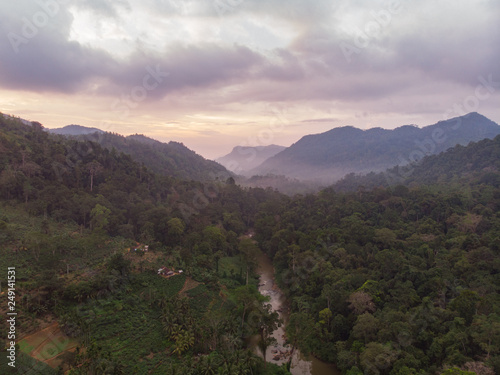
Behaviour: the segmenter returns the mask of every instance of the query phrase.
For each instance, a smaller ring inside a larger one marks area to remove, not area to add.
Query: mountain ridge
[[[477,185],[485,182],[496,187],[500,186],[500,135],[491,140],[487,138],[476,142],[471,142],[466,146],[458,145],[438,154],[427,156],[419,162],[404,166],[395,166],[379,173],[372,172],[365,175],[349,174],[330,187],[337,191],[355,191],[359,189],[387,188],[399,185],[410,187],[423,185],[430,186],[445,185],[448,189],[451,185],[462,188],[469,185]]]
[[[46,128],[46,129],[49,133],[63,135],[71,135],[75,136],[78,135],[91,134],[96,132],[99,133],[104,133],[104,131],[100,129],[93,127],[88,127],[79,125],[71,124],[73,125],[69,125],[59,128]]]
[[[465,145],[473,141],[478,141],[485,138],[493,138],[500,133],[500,126],[496,123],[477,113],[473,112],[467,115],[441,121],[421,128],[413,125],[405,125],[392,130],[380,128],[373,128],[365,130],[349,126],[335,128],[323,133],[318,134],[306,135],[286,149],[265,161],[259,166],[250,171],[253,175],[277,174],[304,180],[315,180],[327,183],[333,183],[349,173],[365,173],[382,171],[395,165],[405,165],[419,160],[429,154],[435,154],[443,151],[458,144]]]
[[[156,140],[140,134],[125,136],[112,133],[106,132],[104,133],[95,133],[75,136],[76,139],[84,139],[96,142],[108,149],[115,149],[131,156],[135,160],[142,163],[156,173],[167,175],[184,179],[189,179],[201,181],[227,178],[233,174],[224,167],[213,161],[206,159],[180,142],[170,141],[168,143],[162,142]]]
[[[261,164],[269,158],[286,149],[286,147],[273,144],[266,146],[235,146],[229,154],[215,159],[215,161],[226,167],[229,170],[236,173],[245,175],[247,171],[251,170]]]
[[[182,143],[174,141],[164,142],[159,141],[141,134],[134,134],[126,136],[109,132],[96,128],[77,125],[68,125],[62,128],[50,129],[45,128],[50,134],[54,134],[72,138],[79,140],[87,140],[95,142],[108,149],[115,149],[131,156],[135,160],[142,163],[156,173],[185,179],[200,180],[198,181],[211,180],[231,176],[230,172],[226,170],[223,166],[213,161],[206,159],[187,147]]]

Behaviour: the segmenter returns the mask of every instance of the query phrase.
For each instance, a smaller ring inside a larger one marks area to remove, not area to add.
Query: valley
[[[20,338],[17,349],[19,365],[50,375],[60,373],[79,375],[107,373],[196,374],[208,373],[297,375],[358,374],[446,374],[473,371],[480,375],[491,375],[498,369],[500,354],[498,279],[500,180],[499,137],[455,146],[437,155],[426,156],[417,163],[365,175],[348,174],[340,181],[313,194],[284,195],[275,189],[243,186],[227,171],[210,180],[184,177],[165,168],[159,174],[148,167],[149,155],[139,163],[130,148],[130,155],[109,146],[106,134],[98,141],[48,134],[40,124],[2,117],[0,139],[0,210],[1,270],[16,266],[18,304],[17,332]],[[51,350],[41,357],[42,330],[55,328],[54,336],[71,343],[69,350]],[[148,140],[157,154],[175,152]],[[111,134],[109,142],[130,142]],[[3,340],[8,323],[2,322]]]

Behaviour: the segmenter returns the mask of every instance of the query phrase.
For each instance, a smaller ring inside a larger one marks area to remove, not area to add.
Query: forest
[[[390,183],[380,175],[372,175],[372,182],[354,175],[316,194],[287,196],[272,189],[238,187],[230,173],[215,173],[210,180],[198,181],[157,173],[126,154],[91,141],[48,134],[40,123],[24,124],[15,119],[0,117],[0,205],[1,281],[7,274],[7,267],[17,267],[18,336],[26,337],[56,322],[68,340],[55,348],[60,351],[58,367],[33,358],[28,342],[18,342],[18,367],[39,374],[290,374],[286,365],[279,367],[258,355],[248,342],[258,336],[261,349],[273,344],[270,334],[281,322],[257,290],[256,255],[261,250],[273,260],[278,284],[289,300],[291,314],[285,330],[290,345],[335,365],[344,374],[460,374],[500,374],[500,302],[499,298],[500,204],[499,175],[500,138],[457,147],[446,153],[426,158]],[[173,277],[157,275],[163,267],[176,271]],[[1,338],[6,342],[7,322],[0,321]],[[6,302],[0,308],[4,316]],[[252,239],[246,234],[256,231]]]
[[[246,340],[253,335],[267,336],[279,322],[276,315],[268,310],[264,299],[257,291],[254,258],[257,246],[244,236],[260,206],[280,195],[263,189],[242,190],[222,176],[209,183],[182,180],[155,174],[129,156],[88,141],[78,141],[47,134],[40,124],[25,125],[13,119],[0,119],[1,206],[0,223],[1,261],[2,275],[7,275],[7,267],[15,265],[17,272],[18,331],[20,336],[27,335],[56,320],[66,335],[77,341],[76,350],[66,353],[59,371],[71,374],[249,374],[287,374],[287,370],[265,362],[248,348]],[[162,267],[185,271],[167,280],[156,273]],[[58,373],[40,363],[35,366],[38,373]],[[6,339],[7,322],[0,322],[2,339]],[[140,244],[148,244],[149,251],[133,251]],[[34,367],[30,358],[25,358],[25,369]],[[20,345],[19,352],[31,350]],[[7,305],[0,306],[3,314]]]

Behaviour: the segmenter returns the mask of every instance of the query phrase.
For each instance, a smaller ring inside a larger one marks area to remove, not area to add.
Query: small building
[[[171,272],[171,270],[170,270],[166,267],[162,267],[158,270],[158,274],[161,275],[165,275],[169,272]]]
[[[175,274],[174,270],[172,270],[166,267],[162,267],[157,271],[158,275],[165,276],[171,276],[175,275]]]
[[[134,251],[137,252],[137,251],[148,252],[149,248],[149,246],[147,245],[145,245],[137,243],[137,245],[138,246],[134,247]]]

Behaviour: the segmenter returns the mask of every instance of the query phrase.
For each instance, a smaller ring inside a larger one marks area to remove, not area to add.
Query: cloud
[[[320,122],[331,123],[336,122],[339,120],[336,118],[317,118],[315,119],[311,119],[303,120],[300,122],[305,123],[322,123]]]
[[[259,72],[255,75],[259,78],[267,79],[275,81],[295,81],[303,79],[305,76],[305,70],[299,58],[291,52],[284,49],[275,49],[267,58],[263,63]]]
[[[260,63],[263,57],[244,46],[223,47],[208,43],[193,46],[188,46],[180,44],[173,45],[161,54],[144,54],[139,52],[135,54],[109,74],[110,86],[103,88],[108,92],[117,93],[121,90],[129,91],[134,87],[142,84],[144,78],[152,68],[161,72],[162,81],[151,93],[152,98],[161,98],[170,93],[190,89],[208,89],[230,83],[235,80],[240,81],[245,79],[253,66]]]
[[[226,105],[266,102],[292,103],[303,101],[347,107],[352,104],[387,103],[393,96],[406,97],[409,111],[415,111],[410,101],[426,95],[452,95],[455,86],[467,90],[476,86],[478,77],[492,74],[495,80],[500,80],[500,22],[500,8],[497,1],[469,2],[462,0],[453,3],[424,0],[418,3],[404,2],[394,13],[386,1],[283,0],[179,0],[61,1],[57,11],[29,37],[25,35],[27,22],[33,24],[37,14],[45,11],[39,2],[23,0],[0,4],[0,85],[5,89],[92,95],[111,98],[128,93],[141,83],[149,68],[156,67],[169,74],[148,96],[148,100],[157,101],[171,99],[221,109]],[[91,14],[98,26],[77,30],[81,25],[76,21],[83,11]],[[417,109],[438,111],[437,106],[426,105]],[[225,12],[221,13],[214,4],[226,4]],[[352,47],[350,56],[346,56],[345,44]],[[13,34],[21,38],[13,45]],[[57,0],[43,0],[42,3],[52,3]],[[373,30],[374,22],[380,25]]]
[[[33,1],[28,7],[24,1],[16,8],[12,6],[7,13],[3,3],[0,9],[0,16],[1,32],[5,37],[0,39],[0,49],[2,57],[0,68],[0,84],[5,88],[39,91],[53,91],[70,93],[78,91],[85,87],[92,78],[104,75],[110,71],[114,62],[105,51],[95,50],[68,40],[72,19],[72,15],[63,6],[57,5],[46,9]]]
[[[129,2],[125,0],[116,0],[112,1],[102,0],[74,0],[72,1],[64,1],[64,5],[71,5],[80,11],[83,10],[88,10],[92,12],[97,16],[102,16],[114,18],[118,18],[120,10],[131,11],[131,6]]]
[[[169,79],[154,92],[152,96],[160,97],[170,92],[187,88],[207,88],[214,84],[221,84],[228,80],[243,79],[249,75],[249,69],[263,58],[245,46],[222,46],[212,43],[201,43],[193,45],[179,43],[171,44],[162,52],[151,51],[138,46],[134,52],[123,59],[118,58],[101,49],[91,47],[69,39],[72,17],[68,9],[61,6],[53,16],[47,16],[47,23],[42,27],[33,26],[32,17],[41,11],[35,6],[18,8],[16,12],[0,12],[0,20],[4,35],[11,35],[11,40],[4,38],[0,39],[0,50],[2,54],[2,62],[0,66],[0,84],[5,88],[22,90],[47,91],[67,93],[90,90],[110,95],[116,95],[123,91],[128,91],[141,82],[149,67],[160,66],[161,70],[169,73]],[[86,6],[101,4],[103,2],[87,2]],[[23,32],[33,28],[32,35]],[[109,15],[112,10],[105,10]]]

